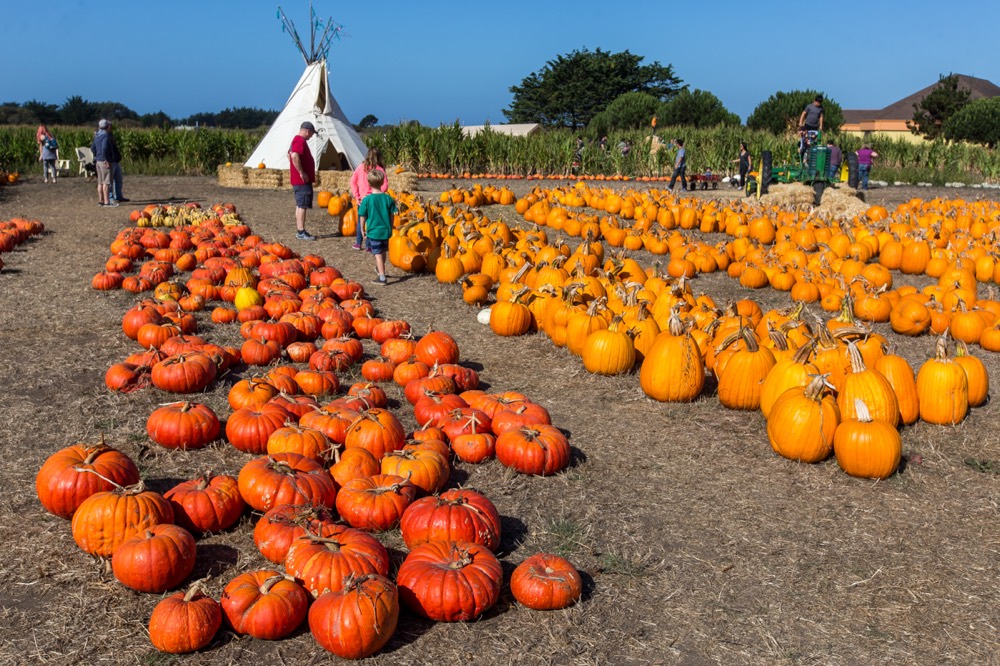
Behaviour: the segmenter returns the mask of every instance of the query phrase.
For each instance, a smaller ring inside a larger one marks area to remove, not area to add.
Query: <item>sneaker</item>
[[[296,239],[304,241],[315,241],[316,237],[311,234],[307,231],[303,231],[296,232]]]
[[[118,207],[119,205],[116,201],[112,201],[107,204],[104,204],[108,207]]]
[[[372,281],[373,283],[383,285],[387,284],[386,276],[382,275],[384,276],[378,276],[374,279]]]
[[[360,244],[356,243],[355,243],[352,245],[352,249],[360,251],[362,248]]]
[[[119,198],[118,201],[119,203],[124,202],[130,202],[131,200],[127,198],[121,197],[123,198]]]

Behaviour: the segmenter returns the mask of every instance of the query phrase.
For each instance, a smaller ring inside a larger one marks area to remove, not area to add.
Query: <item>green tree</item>
[[[277,117],[279,112],[248,107],[230,108],[225,109],[217,114],[217,124],[220,128],[243,129],[251,129],[271,125]]]
[[[775,134],[780,134],[796,129],[801,113],[808,104],[812,102],[818,93],[814,90],[782,92],[778,91],[756,107],[747,120],[747,128],[754,130],[765,130]],[[843,113],[839,104],[824,95],[823,107],[824,111],[823,131],[836,131],[843,123]]]
[[[671,100],[662,104],[658,114],[658,122],[664,126],[675,125],[693,126],[697,128],[708,127],[719,125],[741,125],[740,117],[727,110],[721,101],[711,92],[696,89],[692,92],[686,89],[680,92]]]
[[[575,130],[587,126],[591,119],[620,96],[629,92],[642,92],[662,101],[670,100],[682,87],[682,81],[674,73],[672,66],[663,66],[656,62],[646,65],[642,65],[643,57],[628,52],[612,53],[599,49],[592,51],[586,49],[559,56],[522,80],[521,84],[510,88],[513,97],[510,107],[502,111],[510,123],[536,122],[552,127],[567,127]]]
[[[78,95],[67,98],[60,108],[60,114],[62,123],[66,125],[86,125],[90,124],[98,119],[97,112],[94,108],[93,104],[85,100],[81,96]]]
[[[959,88],[959,80],[957,75],[949,74],[948,76],[940,75],[938,84],[919,102],[913,105],[914,110],[913,119],[907,123],[912,133],[933,140],[942,136],[944,126],[949,118],[968,104],[971,94],[971,90]]]
[[[950,140],[983,144],[994,149],[1000,142],[1000,97],[981,99],[968,103],[946,120],[943,126],[943,136]]]
[[[657,112],[660,102],[654,96],[641,92],[630,92],[619,96],[602,111],[594,116],[588,125],[588,132],[593,136],[598,137],[603,136],[614,130],[627,130],[641,129],[649,127],[651,119]]]
[[[119,123],[124,120],[133,120],[138,121],[139,116],[135,111],[123,104],[118,102],[107,101],[93,103],[93,109],[99,119],[102,118]]]
[[[159,127],[170,128],[173,124],[171,118],[161,110],[155,113],[143,114],[139,119],[142,127]]]
[[[29,100],[22,105],[22,109],[36,119],[35,122],[46,125],[58,123],[61,121],[60,114],[56,105],[44,103],[37,100]]]
[[[368,129],[373,127],[378,124],[378,119],[375,115],[371,114],[366,114],[357,125],[358,129]]]

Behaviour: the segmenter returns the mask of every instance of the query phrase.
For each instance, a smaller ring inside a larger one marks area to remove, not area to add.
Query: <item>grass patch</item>
[[[973,458],[967,458],[963,462],[968,466],[974,469],[975,471],[986,474],[1000,474],[1000,464],[993,461]]]
[[[585,542],[590,537],[591,529],[575,519],[563,518],[551,522],[544,533],[549,536],[552,543],[551,551],[563,557],[568,557],[575,553],[588,548]]]

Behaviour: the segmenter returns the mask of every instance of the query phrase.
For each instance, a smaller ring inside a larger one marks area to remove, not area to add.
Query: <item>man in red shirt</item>
[[[290,181],[294,190],[296,205],[296,225],[297,231],[296,240],[313,241],[317,238],[305,230],[306,212],[313,204],[313,184],[315,180],[315,163],[307,142],[316,132],[314,125],[307,121],[301,124],[299,132],[293,138],[289,151],[290,171]]]

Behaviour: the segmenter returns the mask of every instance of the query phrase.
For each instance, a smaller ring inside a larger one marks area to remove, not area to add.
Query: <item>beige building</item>
[[[843,110],[844,122],[840,131],[858,136],[880,134],[890,138],[917,142],[924,141],[923,137],[910,131],[908,124],[912,120],[915,106],[939,84],[935,83],[880,110]],[[1000,96],[1000,87],[987,80],[958,74],[959,88],[971,91],[970,100]]]

